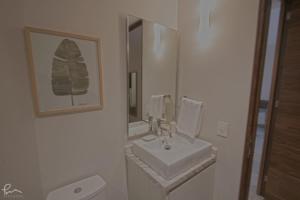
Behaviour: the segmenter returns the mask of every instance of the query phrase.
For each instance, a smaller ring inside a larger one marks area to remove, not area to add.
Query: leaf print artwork
[[[89,80],[87,67],[85,63],[80,50],[77,44],[73,40],[67,39],[63,39],[58,47],[55,52],[55,56],[52,63],[52,89],[53,93],[57,96],[65,96],[70,95],[71,101],[72,106],[74,106],[74,95],[82,95],[87,94],[89,85]]]

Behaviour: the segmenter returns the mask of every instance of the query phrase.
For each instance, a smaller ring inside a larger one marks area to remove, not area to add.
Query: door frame
[[[256,42],[251,86],[249,108],[244,151],[243,160],[241,179],[240,183],[239,200],[248,200],[249,189],[251,178],[252,166],[257,128],[257,122],[259,113],[260,101],[260,97],[266,53],[270,16],[272,4],[272,0],[260,0],[256,38]],[[285,16],[285,0],[281,0],[281,10],[279,22],[275,58],[272,77],[272,86],[270,94],[270,98],[268,106],[268,110],[266,122],[264,143],[262,159],[261,158],[260,174],[258,184],[257,193],[262,195],[262,189],[265,170],[265,160],[267,153],[269,137],[270,124],[273,105],[274,107],[274,101],[275,87],[277,78],[281,40],[283,27]]]
[[[271,86],[269,103],[268,103],[266,119],[265,132],[261,161],[258,181],[257,194],[262,195],[264,195],[263,190],[264,192],[264,182],[267,166],[267,154],[270,148],[269,144],[271,139],[271,133],[270,135],[271,127],[271,123],[272,119],[273,109],[276,105],[276,92],[278,76],[279,76],[280,59],[281,51],[282,53],[281,47],[283,44],[284,28],[284,24],[286,17],[286,1],[282,0],[281,0],[281,4],[279,20],[278,30],[275,53],[273,70],[272,73],[272,81]]]

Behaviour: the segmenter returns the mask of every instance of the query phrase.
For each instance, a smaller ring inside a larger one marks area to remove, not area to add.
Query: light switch
[[[217,130],[218,128],[217,133],[217,135],[222,137],[227,138],[228,136],[229,127],[229,123],[227,122],[222,121],[218,121]]]

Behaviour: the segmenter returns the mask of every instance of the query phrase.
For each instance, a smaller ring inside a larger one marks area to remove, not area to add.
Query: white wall
[[[103,111],[36,119],[35,124],[38,146],[42,185],[45,194],[57,187],[86,176],[97,173],[104,177],[108,184],[109,200],[121,200],[127,198],[125,163],[123,151],[127,127],[126,115],[126,99],[125,30],[125,15],[130,14],[160,22],[172,27],[177,27],[177,5],[175,0],[154,1],[142,0],[90,0],[86,1],[78,0],[53,0],[49,1],[27,0],[25,8],[25,24],[27,25],[98,37],[102,39],[102,54],[104,70],[104,107]],[[121,15],[124,19],[120,20]]]
[[[8,0],[1,2],[1,44],[0,48],[1,56],[1,132],[1,183],[6,180],[15,183],[29,195],[25,199],[39,200],[50,191],[65,184],[96,173],[104,177],[108,184],[108,195],[110,200],[118,200],[127,199],[125,164],[123,149],[125,143],[127,126],[126,115],[126,90],[125,15],[130,14],[162,23],[173,28],[177,28],[177,0],[126,0],[54,0],[44,1],[34,0],[20,1]],[[53,117],[41,118],[34,118],[29,87],[22,29],[25,25],[99,37],[102,41],[102,54],[104,70],[104,111],[91,112]]]
[[[126,0],[56,0],[48,1],[28,0],[25,5],[17,0],[1,1],[1,44],[0,48],[2,65],[1,70],[1,150],[1,184],[7,180],[15,184],[25,191],[27,199],[40,200],[42,190],[45,196],[52,189],[95,173],[102,175],[108,183],[109,199],[116,200],[127,199],[123,148],[127,126],[126,121],[126,81],[125,48],[125,22],[120,20],[120,16],[131,14],[177,28],[177,7],[176,0]],[[245,135],[253,60],[258,4],[258,0],[217,0],[217,6],[215,13],[213,40],[199,40],[197,27],[199,27],[199,0],[180,0],[179,5],[179,30],[181,35],[179,91],[179,96],[186,96],[202,100],[206,103],[206,110],[201,137],[213,142],[219,149],[218,162],[216,174],[215,200],[235,200],[238,196],[242,158]],[[92,112],[39,119],[33,117],[22,31],[24,25],[33,26],[100,37],[103,43],[104,89],[104,111]],[[231,125],[229,138],[223,139],[216,136],[216,126],[218,120],[228,121]]]
[[[22,31],[23,27],[23,1],[15,0],[3,0],[0,3],[0,56],[1,63],[0,72],[0,89],[1,93],[0,104],[0,188],[2,189],[5,184],[12,184],[14,188],[17,188],[23,191],[24,199],[36,200],[40,200],[42,196],[41,180],[40,180],[36,137],[33,120],[33,112],[27,73],[26,58],[24,52],[24,44]],[[4,197],[0,189],[0,200]]]
[[[205,1],[201,0],[179,0],[179,12],[178,27],[181,39],[180,44],[179,79],[179,97],[186,95],[191,98],[199,99],[205,102],[205,109],[203,125],[201,132],[200,137],[210,141],[219,148],[216,171],[215,190],[215,200],[237,200],[238,198],[242,160],[247,120],[249,101],[251,79],[254,57],[254,53],[258,11],[258,0],[215,0],[215,9],[211,28],[207,30],[202,30],[201,34],[199,33],[200,11],[206,10],[204,6],[212,2],[212,0]],[[229,137],[224,139],[217,136],[217,123],[219,119],[230,123],[229,133]]]

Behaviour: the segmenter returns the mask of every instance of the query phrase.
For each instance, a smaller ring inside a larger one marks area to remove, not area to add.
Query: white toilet
[[[100,176],[96,175],[91,177],[90,177],[63,187],[57,189],[49,193],[47,197],[47,200],[107,200],[105,192],[106,183],[105,182]]]

